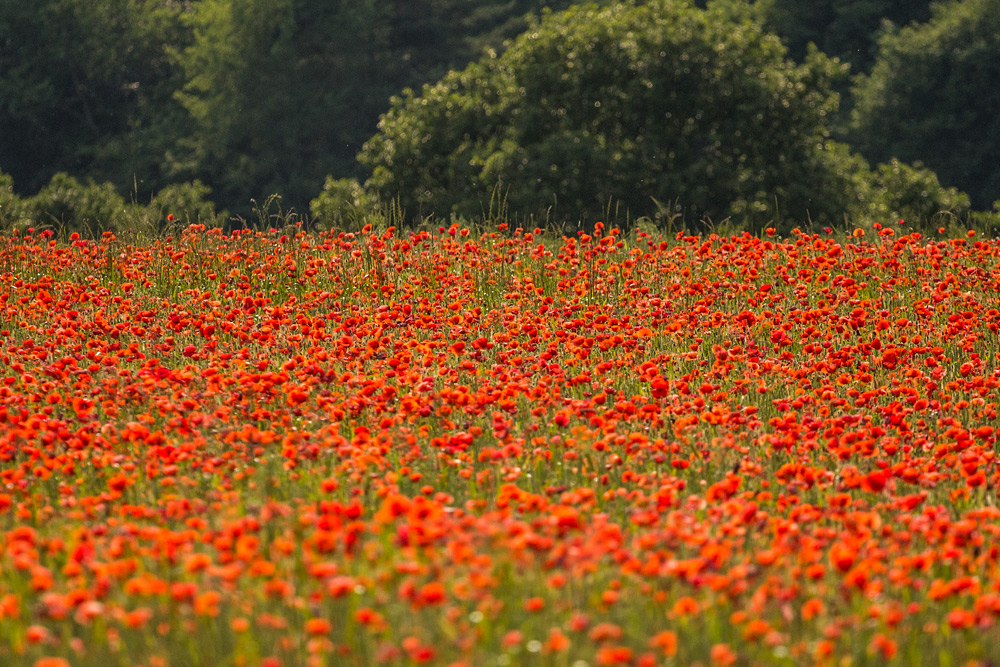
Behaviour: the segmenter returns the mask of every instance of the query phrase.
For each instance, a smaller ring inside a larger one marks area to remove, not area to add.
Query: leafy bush
[[[927,223],[941,215],[957,218],[965,217],[969,211],[969,197],[955,188],[946,188],[941,185],[937,176],[918,162],[911,166],[894,159],[887,164],[880,164],[875,171],[875,190],[872,196],[869,212],[874,219],[893,220],[901,219],[918,224]]]
[[[114,231],[119,228],[126,211],[126,202],[109,183],[99,184],[91,180],[83,183],[65,173],[61,172],[54,175],[48,185],[36,195],[25,202],[24,215],[38,226],[50,227],[60,232],[75,232],[93,234],[107,230]]]
[[[362,228],[365,219],[375,211],[377,204],[374,197],[365,191],[356,179],[336,179],[328,176],[320,195],[309,203],[312,217],[327,226],[344,229]]]
[[[972,211],[968,217],[966,227],[976,229],[986,237],[995,238],[1000,237],[1000,199],[992,203],[991,210]]]
[[[198,180],[190,182],[169,185],[158,192],[153,198],[148,208],[154,219],[162,221],[172,215],[174,220],[180,224],[204,223],[209,224],[221,224],[226,216],[224,212],[217,215],[215,208],[215,204],[207,198],[211,191],[209,187]]]
[[[838,100],[828,85],[838,66],[814,50],[802,66],[788,61],[780,41],[732,6],[701,10],[682,0],[655,0],[642,5],[586,6],[547,16],[514,41],[503,55],[490,55],[417,94],[407,90],[381,119],[380,130],[366,145],[358,158],[374,172],[368,183],[381,196],[399,200],[407,215],[480,216],[491,198],[500,195],[513,214],[579,216],[586,221],[604,217],[611,205],[633,217],[654,214],[658,202],[681,202],[688,220],[734,218],[740,222],[773,220],[779,216],[799,220],[840,220],[848,203],[863,200],[864,163],[826,138],[825,119],[836,109]]]

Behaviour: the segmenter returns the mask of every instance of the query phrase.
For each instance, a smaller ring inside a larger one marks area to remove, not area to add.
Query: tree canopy
[[[807,6],[791,0],[632,0],[610,8],[612,0],[571,9],[572,0],[358,0],[352,3],[303,0],[40,0],[0,3],[0,168],[4,201],[112,184],[128,204],[181,200],[161,194],[185,192],[185,210],[203,210],[209,198],[229,212],[251,218],[253,204],[278,193],[283,208],[305,213],[319,192],[327,216],[337,200],[373,202],[375,193],[400,198],[410,213],[481,215],[493,201],[540,215],[593,218],[616,204],[633,215],[683,207],[693,217],[839,219],[844,212],[896,210],[896,205],[876,191],[890,182],[939,204],[962,201],[948,193],[953,185],[969,189],[978,208],[1000,197],[997,122],[997,0],[955,0],[931,5],[930,0],[822,0]],[[838,58],[867,75],[851,89]],[[864,160],[831,137],[858,147],[867,159],[891,167],[869,171]],[[1,220],[16,210],[50,210],[2,204]],[[363,198],[349,179],[370,177]],[[69,177],[81,188],[54,187]]]
[[[805,58],[811,43],[829,56],[837,58],[851,65],[852,73],[870,72],[878,51],[878,40],[882,32],[929,19],[931,0],[819,0],[812,2],[797,0],[757,0],[756,4],[766,28],[781,37],[788,47],[793,58],[800,60]]]
[[[985,208],[1000,197],[1000,73],[1000,0],[966,0],[935,5],[931,21],[882,36],[878,59],[870,75],[859,80],[854,91],[856,102],[852,125],[852,140],[871,160],[886,161],[894,157],[906,161],[921,161],[937,173],[942,182],[968,192],[975,207]]]
[[[171,99],[179,80],[168,52],[186,42],[179,20],[181,5],[157,0],[110,0],[98,3],[67,0],[40,0],[30,3],[0,2],[0,167],[12,176],[19,191],[37,191],[58,171],[73,171],[131,188],[133,176],[154,181],[149,187],[157,187],[165,176],[160,161],[177,128],[179,108]]]
[[[693,218],[770,218],[785,215],[801,219],[839,219],[855,197],[856,176],[865,166],[826,138],[825,118],[837,108],[837,98],[828,85],[836,66],[815,51],[803,66],[791,63],[778,39],[764,32],[749,14],[711,6],[704,11],[683,0],[656,0],[641,5],[587,6],[548,16],[514,41],[503,55],[493,54],[437,83],[394,99],[377,135],[367,143],[359,159],[374,172],[369,184],[384,196],[398,199],[409,214],[479,215],[492,195],[502,197],[512,211],[543,216],[552,213],[595,220],[616,204],[634,216],[650,213],[662,202],[682,201]]]
[[[417,85],[437,77],[479,55],[472,52],[478,45],[502,39],[510,29],[515,29],[521,13],[545,4],[536,1],[470,3],[457,0],[359,0],[348,3],[332,3],[325,0],[201,0],[187,19],[194,33],[194,43],[179,55],[187,80],[179,96],[195,123],[194,131],[181,141],[179,172],[204,180],[227,202],[279,192],[289,205],[305,211],[307,202],[320,190],[326,175],[359,176],[355,157],[365,140],[375,131],[378,115],[387,108],[391,95],[408,85]]]
[[[364,0],[348,3],[332,3],[313,0],[249,0],[237,3],[226,0],[203,0],[186,19],[193,31],[194,42],[178,56],[187,79],[178,96],[194,121],[194,132],[180,140],[176,166],[178,172],[205,180],[224,201],[254,198],[259,200],[276,191],[292,202],[305,202],[320,189],[325,173],[350,171],[354,165],[350,155],[359,148],[368,116],[374,115],[379,89],[370,83],[378,79],[379,43],[387,38],[380,34],[374,16],[380,11],[378,1]]]

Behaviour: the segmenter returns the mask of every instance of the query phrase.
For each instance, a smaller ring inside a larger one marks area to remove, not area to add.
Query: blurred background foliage
[[[750,19],[711,7],[705,11],[671,0],[630,7],[580,7],[533,25],[501,55],[492,54],[416,94],[395,98],[376,135],[364,148],[360,161],[372,170],[371,186],[384,197],[400,199],[403,208],[419,214],[477,216],[495,189],[512,211],[558,219],[576,215],[590,222],[609,215],[609,207],[644,216],[656,201],[678,201],[688,218],[714,220],[731,217],[765,222],[783,214],[801,221],[810,216],[826,222],[841,217],[843,198],[854,200],[852,171],[865,165],[845,164],[844,154],[829,143],[825,119],[838,108],[829,84],[838,65],[815,51],[803,66],[786,60],[781,42]]]
[[[278,193],[283,208],[329,225],[346,225],[388,201],[402,221],[419,221],[428,215],[478,217],[501,210],[511,215],[586,224],[601,217],[671,219],[681,214],[690,226],[728,218],[738,225],[832,223],[888,217],[991,216],[1000,191],[1000,0],[954,0],[936,3],[893,0],[713,0],[652,0],[575,6],[566,0],[357,0],[346,2],[323,0],[41,0],[0,5],[0,222],[75,229],[120,228],[172,214],[175,219],[225,221],[250,217],[255,203]]]

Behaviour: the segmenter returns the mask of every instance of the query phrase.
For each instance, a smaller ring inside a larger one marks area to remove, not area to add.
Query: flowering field
[[[97,242],[8,235],[0,252],[0,344],[0,664],[37,666],[364,665],[619,665],[996,664],[1000,654],[1000,517],[996,452],[1000,341],[1000,243],[965,238],[936,240],[889,229],[844,238],[819,235],[653,238],[609,230],[557,240],[502,227],[492,234],[453,228],[417,233],[367,229],[358,235],[233,234],[192,227],[181,236],[133,247],[109,235]]]

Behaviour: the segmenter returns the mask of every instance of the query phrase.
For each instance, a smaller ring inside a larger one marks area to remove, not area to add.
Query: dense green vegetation
[[[968,192],[975,207],[984,208],[1000,198],[1000,82],[1000,0],[966,0],[960,3],[935,5],[932,21],[885,34],[880,41],[880,58],[869,76],[858,79],[855,90],[856,107],[853,114],[851,138],[866,154],[881,161],[893,157],[908,161],[921,160],[945,182],[957,185]]]
[[[179,22],[183,11],[179,5],[158,0],[112,0],[96,3],[79,0],[40,0],[30,3],[5,2],[0,5],[0,169],[11,175],[20,194],[38,192],[56,172],[69,171],[76,176],[111,181],[122,191],[133,189],[133,178],[145,192],[165,185],[171,176],[164,162],[175,140],[189,131],[189,123],[172,94],[184,81],[170,53],[187,45],[191,33]]]
[[[896,0],[829,0],[804,11],[791,0],[641,1],[570,8],[571,0],[423,0],[335,3],[318,0],[108,0],[41,0],[33,4],[2,3],[0,16],[0,223],[23,222],[83,230],[151,221],[169,209],[177,219],[248,217],[274,192],[281,196],[280,205],[337,224],[377,201],[392,199],[411,220],[427,214],[476,216],[502,204],[510,214],[585,220],[610,214],[670,218],[683,211],[689,224],[731,216],[737,224],[783,220],[829,224],[842,219],[932,215],[943,210],[962,217],[970,205],[987,210],[1000,196],[1000,136],[994,111],[1000,75],[1000,0],[901,3]]]
[[[734,7],[709,6],[704,12],[677,0],[660,0],[629,8],[591,6],[572,10],[533,26],[500,57],[493,53],[460,72],[454,72],[421,93],[398,97],[359,159],[374,172],[369,185],[384,198],[396,200],[413,214],[476,217],[491,198],[519,213],[544,218],[576,216],[590,223],[610,215],[609,206],[634,217],[679,212],[694,220],[736,219],[753,226],[785,218],[831,225],[846,216],[858,218],[882,207],[885,214],[903,207],[861,158],[828,138],[827,118],[836,112],[838,99],[830,84],[838,66],[815,50],[801,67],[786,59],[780,41]],[[967,202],[955,193],[941,192],[939,188],[927,192],[932,211],[962,209]],[[913,169],[905,169],[903,179],[922,179]]]
[[[757,5],[766,28],[782,37],[793,57],[800,60],[806,56],[810,44],[814,44],[827,55],[837,58],[851,66],[852,72],[863,73],[870,71],[878,56],[878,40],[880,35],[911,23],[927,21],[931,17],[930,0],[819,0],[806,3],[799,0],[758,0]]]

